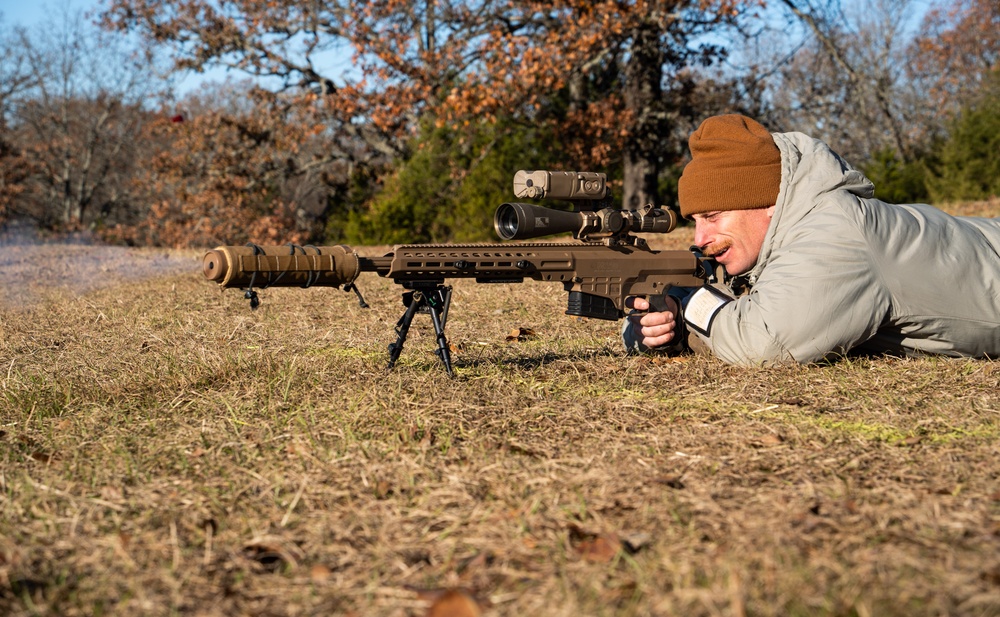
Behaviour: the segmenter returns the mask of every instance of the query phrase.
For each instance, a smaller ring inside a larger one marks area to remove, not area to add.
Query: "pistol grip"
[[[649,312],[662,312],[672,309],[671,305],[667,303],[667,294],[670,289],[670,285],[660,294],[655,294],[646,297],[650,304]]]

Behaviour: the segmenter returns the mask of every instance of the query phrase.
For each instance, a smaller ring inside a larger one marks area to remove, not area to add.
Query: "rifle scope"
[[[503,203],[495,212],[494,225],[497,235],[503,240],[526,239],[555,234],[572,232],[575,238],[585,241],[624,237],[630,233],[668,233],[676,227],[677,218],[673,211],[648,205],[638,210],[621,210],[607,208],[596,211],[568,212],[525,203]]]

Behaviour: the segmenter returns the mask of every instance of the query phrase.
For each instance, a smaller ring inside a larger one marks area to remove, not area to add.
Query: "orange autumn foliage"
[[[281,181],[298,171],[296,159],[302,144],[314,136],[317,129],[304,122],[293,122],[278,105],[258,105],[246,111],[230,112],[207,110],[191,117],[165,114],[149,127],[149,138],[162,146],[138,180],[151,204],[148,215],[137,225],[117,228],[114,232],[118,239],[137,244],[181,247],[188,246],[207,246],[228,242],[244,242],[250,239],[263,243],[303,242],[310,233],[296,222],[297,205],[281,198]]]
[[[930,95],[937,103],[936,108],[943,113],[953,113],[983,87],[990,77],[1000,71],[1000,3],[995,0],[957,0],[934,8],[925,16],[920,32],[914,42],[914,62],[911,70],[930,82]]]
[[[626,184],[636,156],[657,166],[674,139],[672,118],[683,105],[660,92],[661,84],[670,84],[685,67],[719,58],[720,49],[697,41],[703,35],[730,24],[747,11],[762,5],[762,0],[479,0],[471,3],[454,0],[337,0],[308,4],[293,0],[231,0],[221,4],[194,0],[111,0],[104,16],[105,25],[138,34],[173,51],[176,67],[201,70],[218,64],[266,78],[268,87],[294,96],[301,113],[311,114],[325,126],[325,137],[339,143],[363,144],[362,165],[373,157],[403,157],[422,117],[459,130],[471,123],[513,117],[524,123],[548,123],[554,128],[570,164],[601,168],[625,161]],[[250,209],[237,219],[244,222],[260,199],[231,187],[226,190],[238,196],[223,204],[210,200],[200,203],[201,222],[190,207],[185,225],[200,230],[219,215],[232,216],[231,208]],[[655,71],[634,71],[630,62],[649,57]],[[633,53],[641,32],[654,53]],[[276,203],[274,216],[285,218],[279,208],[292,205]],[[344,152],[341,158],[355,162],[354,154]]]

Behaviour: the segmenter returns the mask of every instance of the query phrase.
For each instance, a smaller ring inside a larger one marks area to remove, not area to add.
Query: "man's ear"
[[[776,205],[771,205],[766,209],[767,215],[769,219],[773,218],[776,209]]]

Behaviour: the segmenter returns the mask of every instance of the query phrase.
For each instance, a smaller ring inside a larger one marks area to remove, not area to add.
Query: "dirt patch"
[[[22,307],[39,301],[41,297],[49,293],[62,291],[70,294],[77,295],[125,282],[189,273],[200,276],[200,254],[190,251],[136,249],[124,247],[98,246],[71,242],[49,243],[38,243],[20,236],[16,238],[0,238],[0,304],[12,307]]]

